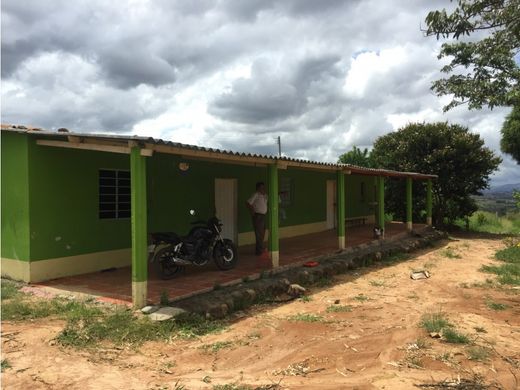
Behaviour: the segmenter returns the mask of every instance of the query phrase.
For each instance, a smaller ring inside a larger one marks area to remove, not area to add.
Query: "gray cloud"
[[[423,36],[420,29],[428,10],[454,6],[443,0],[400,1],[386,2],[371,0],[358,1],[270,0],[133,1],[124,4],[99,0],[69,2],[64,0],[32,1],[3,0],[2,5],[2,121],[53,128],[66,127],[76,130],[121,132],[160,135],[223,148],[276,155],[275,137],[281,135],[284,153],[290,156],[332,161],[354,145],[369,147],[377,137],[411,121],[448,120],[466,125],[483,136],[488,146],[498,151],[500,126],[508,110],[468,111],[464,107],[442,114],[443,102],[430,91],[431,82],[439,77],[440,64],[435,55],[441,43]],[[498,182],[520,181],[517,165],[506,157],[494,180]]]

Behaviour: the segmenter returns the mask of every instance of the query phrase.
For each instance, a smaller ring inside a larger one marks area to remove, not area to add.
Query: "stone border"
[[[323,278],[329,278],[335,275],[346,273],[351,270],[372,265],[398,253],[408,253],[429,246],[436,241],[447,237],[446,233],[438,231],[432,228],[427,227],[418,231],[414,231],[410,234],[404,233],[385,240],[377,240],[344,250],[335,254],[316,258],[320,264],[315,267],[301,267],[304,261],[249,276],[247,283],[241,279],[230,282],[218,289],[170,302],[170,305],[214,319],[223,318],[235,311],[242,310],[257,303],[271,301],[278,296],[286,294],[291,284],[295,283],[304,286],[310,286]]]

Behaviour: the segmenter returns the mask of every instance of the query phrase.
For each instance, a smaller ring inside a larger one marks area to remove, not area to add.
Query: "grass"
[[[483,327],[477,326],[473,328],[475,329],[474,330],[479,333],[487,333],[486,329]]]
[[[453,327],[453,324],[450,323],[445,314],[441,312],[426,314],[421,318],[420,326],[427,330],[429,333],[436,332],[440,332],[448,328]]]
[[[454,248],[448,247],[441,251],[440,250],[440,255],[447,258],[452,259],[460,259],[461,257],[462,256],[453,249]]]
[[[496,214],[484,211],[478,211],[469,217],[469,230],[477,232],[484,232],[498,234],[520,234],[520,212],[513,212],[509,213],[504,216],[497,216]],[[462,219],[455,223],[462,228],[465,228],[465,223]]]
[[[327,307],[326,312],[329,313],[347,312],[351,312],[352,310],[352,306],[348,305],[331,305]]]
[[[4,300],[11,299],[15,297],[19,294],[20,294],[18,284],[10,280],[5,279],[1,279],[1,298],[2,302]]]
[[[93,306],[81,301],[62,299],[57,298],[50,300],[32,300],[24,294],[19,293],[9,300],[2,303],[1,310],[3,320],[8,320],[17,321],[55,316],[65,319],[71,319],[89,317],[95,317],[102,314],[102,310],[98,307]]]
[[[358,294],[357,296],[353,297],[353,299],[358,301],[359,302],[364,302],[370,300],[370,298],[363,294]]]
[[[69,319],[66,326],[56,338],[61,345],[80,348],[93,346],[103,341],[109,341],[116,345],[128,344],[133,345],[139,345],[146,341],[159,340],[169,340],[174,336],[182,338],[192,338],[220,331],[225,327],[225,323],[218,321],[211,321],[199,315],[191,313],[184,313],[171,320],[159,322],[153,322],[147,317],[137,317],[129,310],[120,308],[101,316]]]
[[[303,295],[300,299],[302,302],[307,303],[311,301],[312,301],[313,298],[312,297],[307,295]]]
[[[491,354],[489,349],[481,346],[473,346],[467,348],[468,359],[470,360],[479,361],[485,361],[489,358],[490,354]]]
[[[2,359],[1,362],[1,372],[5,372],[3,371],[9,368],[11,368],[11,366],[8,360],[6,359]]]
[[[216,353],[221,350],[227,348],[229,348],[233,346],[233,342],[229,341],[218,341],[212,344],[206,344],[201,347],[204,350],[209,352]]]
[[[223,384],[221,385],[217,385],[213,386],[213,390],[253,390],[253,387],[249,386],[250,385],[236,384]]]
[[[462,333],[451,327],[448,327],[443,329],[442,334],[443,332],[443,338],[446,342],[454,344],[466,344],[470,343],[470,340],[468,336]]]
[[[385,282],[380,280],[370,280],[369,282],[371,286],[378,287],[383,287],[385,286]]]
[[[491,300],[486,300],[486,306],[491,309],[496,311],[500,311],[505,310],[510,307],[509,306],[504,304],[498,303]]]
[[[430,344],[425,338],[421,337],[415,341],[415,345],[417,345],[418,349],[425,349],[430,347]]]
[[[520,246],[517,244],[495,252],[495,258],[504,263],[499,265],[486,265],[481,268],[482,272],[492,273],[497,275],[497,279],[500,284],[520,286]]]
[[[323,321],[323,317],[312,314],[306,313],[299,313],[288,317],[289,322],[290,321],[297,322],[307,322],[312,323],[317,322],[321,322]]]

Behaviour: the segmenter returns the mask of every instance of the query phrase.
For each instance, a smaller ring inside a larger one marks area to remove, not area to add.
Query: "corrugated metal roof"
[[[332,170],[345,169],[349,170],[353,173],[365,175],[397,177],[410,177],[416,179],[436,178],[438,176],[422,173],[393,171],[393,170],[370,168],[362,167],[349,164],[322,162],[286,157],[232,151],[186,144],[149,137],[107,134],[83,133],[71,132],[66,129],[60,129],[57,131],[50,131],[39,128],[21,125],[1,124],[1,130],[6,131],[30,134],[52,138],[65,139],[69,136],[73,136],[91,139],[119,141],[127,143],[130,141],[136,141],[144,145],[163,145],[190,151],[196,151],[213,153],[225,156],[232,156],[240,158],[249,159],[253,158],[263,160],[267,163],[274,161],[278,161],[290,163],[309,164],[318,167],[328,167]]]

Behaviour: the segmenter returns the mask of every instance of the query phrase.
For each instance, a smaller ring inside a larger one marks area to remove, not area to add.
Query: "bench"
[[[345,218],[345,223],[346,227],[352,227],[365,225],[366,223],[367,218],[365,217],[352,217],[350,218]]]

